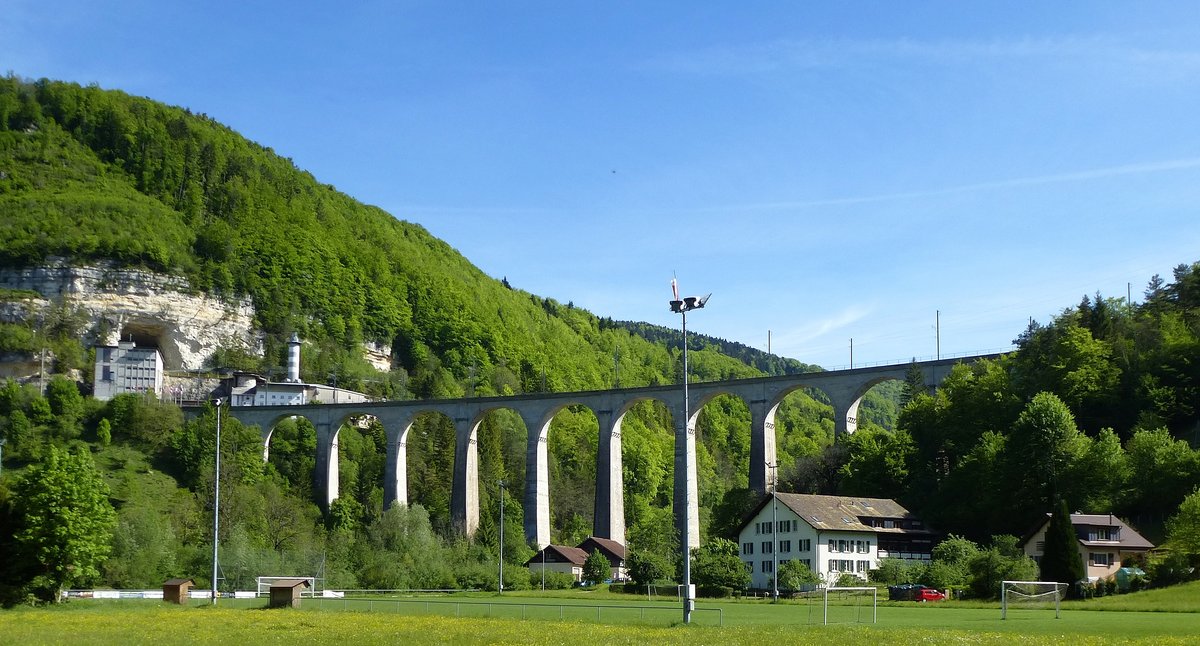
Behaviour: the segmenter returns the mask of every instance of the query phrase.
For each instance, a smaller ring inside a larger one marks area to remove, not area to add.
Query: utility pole
[[[503,593],[503,577],[504,543],[504,511],[506,486],[504,480],[499,480],[500,512],[499,541],[498,591],[498,595]],[[544,564],[543,566],[543,577],[544,575]]]
[[[936,310],[935,319],[935,329],[936,351],[936,356],[937,360],[940,360],[940,310]]]
[[[771,470],[772,522],[772,588],[773,600],[777,602],[779,597],[778,586],[778,540],[777,536],[778,530],[776,488],[777,490],[776,475],[778,463],[767,462],[766,466]]]

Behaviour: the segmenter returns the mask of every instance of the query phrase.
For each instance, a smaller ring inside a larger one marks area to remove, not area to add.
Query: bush
[[[546,590],[558,590],[569,589],[573,587],[575,583],[575,578],[571,575],[563,572],[545,571],[544,584]],[[531,589],[541,589],[543,585],[543,576],[540,569],[530,569],[529,583]]]
[[[714,585],[702,585],[697,587],[697,596],[703,598],[729,598],[734,596],[734,589],[728,586]]]
[[[1153,561],[1147,565],[1147,572],[1154,587],[1163,587],[1173,585],[1187,581],[1192,577],[1192,569],[1186,555],[1178,553],[1171,553],[1160,559]]]

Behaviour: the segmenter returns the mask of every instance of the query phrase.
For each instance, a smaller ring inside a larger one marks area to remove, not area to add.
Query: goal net
[[[308,588],[301,592],[301,596],[314,596],[316,589],[316,578],[311,576],[261,576],[256,578],[257,587],[256,596],[262,597],[269,595],[271,586],[278,581],[290,581],[303,580],[308,582]]]
[[[874,587],[865,586],[861,587],[849,587],[831,586],[824,588],[823,596],[823,623],[827,625],[831,623],[877,623],[878,590]]]
[[[1014,609],[1045,610],[1054,609],[1056,618],[1060,618],[1061,602],[1068,589],[1068,584],[1056,582],[1018,581],[1002,581],[1001,588],[1001,601],[1002,619],[1007,619],[1010,608]]]

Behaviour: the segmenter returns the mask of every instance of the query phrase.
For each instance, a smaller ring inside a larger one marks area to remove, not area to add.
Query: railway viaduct
[[[479,523],[479,497],[477,431],[486,414],[504,408],[519,414],[527,429],[524,527],[527,540],[540,548],[550,544],[550,501],[547,441],[551,420],[566,406],[584,406],[595,414],[599,427],[596,492],[593,535],[625,543],[621,445],[621,420],[635,403],[652,399],[665,405],[673,420],[675,443],[674,469],[675,517],[678,528],[689,523],[689,542],[699,545],[699,524],[694,423],[699,412],[709,400],[724,393],[742,399],[751,413],[750,488],[767,493],[771,485],[768,464],[776,462],[775,413],[783,398],[804,387],[823,392],[833,404],[836,434],[855,432],[858,406],[870,388],[887,380],[903,380],[911,362],[862,368],[689,384],[689,410],[685,411],[682,387],[674,385],[577,392],[525,394],[516,396],[312,405],[232,407],[227,412],[245,424],[261,428],[265,458],[273,429],[281,420],[295,416],[307,418],[317,429],[315,489],[325,509],[338,495],[338,433],[343,424],[365,414],[376,417],[386,430],[387,448],[384,490],[386,506],[408,503],[406,438],[418,414],[438,413],[453,421],[456,437],[451,513],[455,528],[465,534],[473,534]],[[955,363],[968,363],[999,355],[980,355],[916,363],[930,388],[939,385]],[[690,493],[688,509],[680,509],[685,486]]]

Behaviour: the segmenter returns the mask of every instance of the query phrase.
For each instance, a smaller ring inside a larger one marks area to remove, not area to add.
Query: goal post
[[[854,614],[856,623],[865,623],[862,616],[867,597],[870,596],[870,623],[877,623],[878,593],[878,588],[869,586],[829,586],[824,588],[823,597],[823,621],[824,625],[829,625],[829,616],[830,598],[832,593],[835,605],[854,605],[857,610]],[[847,598],[857,599],[852,604],[844,603]]]
[[[257,587],[256,596],[261,597],[268,595],[272,584],[278,581],[291,580],[302,580],[307,581],[309,585],[308,590],[302,592],[301,596],[314,596],[316,591],[315,585],[317,578],[312,576],[258,576],[256,580]]]
[[[1061,617],[1061,603],[1070,584],[1058,582],[1024,581],[1006,581],[1001,582],[1001,603],[1002,619],[1007,619],[1009,604],[1030,604],[1033,609],[1048,609],[1052,603],[1056,619]]]

